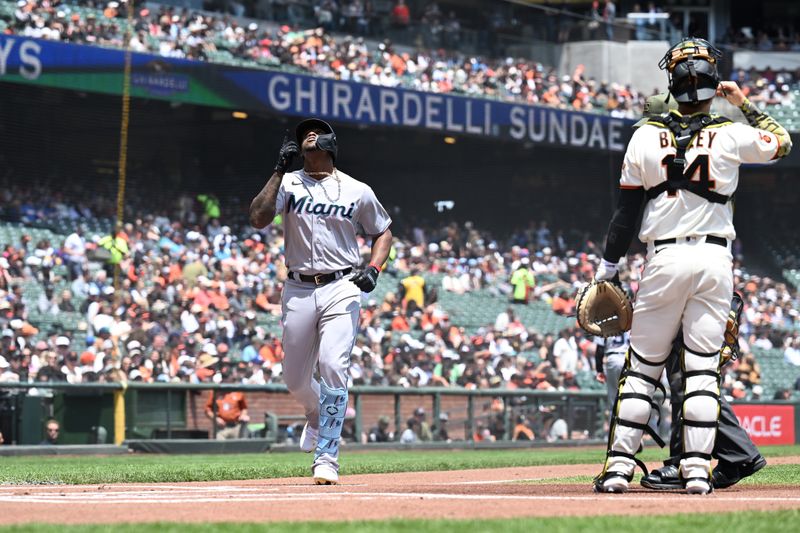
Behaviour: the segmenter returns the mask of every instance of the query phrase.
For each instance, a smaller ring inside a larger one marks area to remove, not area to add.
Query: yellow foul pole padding
[[[121,445],[125,439],[126,418],[125,413],[125,393],[127,388],[127,384],[124,380],[122,383],[122,389],[116,390],[114,392],[114,445]]]

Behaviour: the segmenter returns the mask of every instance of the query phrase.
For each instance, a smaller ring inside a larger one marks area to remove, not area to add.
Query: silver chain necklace
[[[318,182],[325,196],[329,202],[334,203],[338,202],[341,196],[341,181],[339,177],[336,169],[334,167],[333,175],[337,184],[337,197],[335,200],[330,198],[324,186],[321,182],[322,181]],[[332,174],[325,172],[309,172],[304,170],[304,173],[310,176],[315,175],[323,174],[328,175]],[[309,194],[313,199],[313,195],[304,182],[303,185],[306,189]]]

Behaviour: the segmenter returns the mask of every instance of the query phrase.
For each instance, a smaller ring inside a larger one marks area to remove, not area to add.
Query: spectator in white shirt
[[[800,366],[800,337],[795,336],[795,337],[786,339],[786,347],[784,351],[784,361],[795,366]]]
[[[555,343],[553,349],[553,354],[556,360],[556,365],[560,373],[571,372],[574,374],[577,370],[578,354],[578,348],[574,337],[567,328],[560,332],[560,337]]]
[[[80,275],[86,263],[86,242],[83,236],[83,227],[79,227],[64,240],[63,249],[65,255],[66,265],[69,271],[71,280],[76,280]]]

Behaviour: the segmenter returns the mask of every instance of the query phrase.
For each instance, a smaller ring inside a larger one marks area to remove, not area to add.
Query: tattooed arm
[[[300,148],[296,142],[288,139],[288,131],[284,138],[274,170],[274,172],[262,190],[252,201],[249,212],[249,219],[252,226],[258,229],[264,228],[272,222],[276,213],[276,202],[282,181],[283,176],[290,165],[294,157],[300,154]]]
[[[250,206],[249,215],[250,224],[257,229],[262,229],[271,223],[275,216],[276,212],[276,202],[277,196],[283,177],[283,172],[275,171],[258,195],[252,201]]]

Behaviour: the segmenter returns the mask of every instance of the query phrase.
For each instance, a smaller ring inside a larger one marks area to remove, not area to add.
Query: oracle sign
[[[752,405],[743,404],[739,405],[733,405],[733,409],[742,427],[748,434],[755,444],[760,445],[787,444],[795,444],[795,407],[791,405]]]

